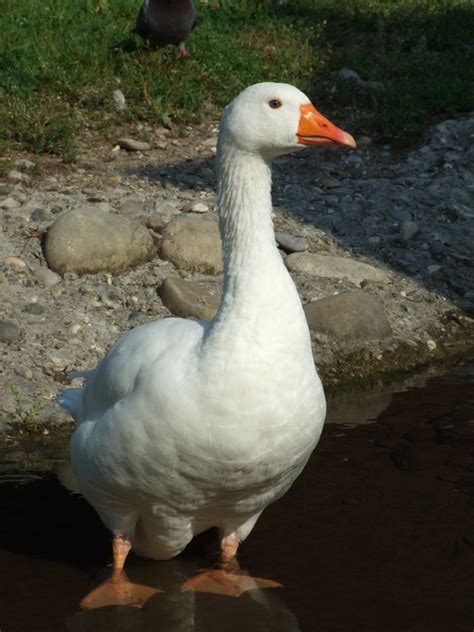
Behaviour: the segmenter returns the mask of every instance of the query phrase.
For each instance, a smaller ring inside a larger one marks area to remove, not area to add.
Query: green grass
[[[406,145],[421,139],[429,124],[439,117],[456,115],[473,108],[473,54],[474,10],[470,0],[293,0],[279,7],[275,0],[227,0],[198,6],[200,21],[188,44],[192,59],[176,60],[176,48],[169,48],[162,53],[145,50],[138,39],[129,33],[142,0],[0,0],[0,149],[23,148],[39,153],[57,153],[72,157],[77,139],[85,133],[113,138],[138,120],[153,124],[198,122],[209,109],[216,113],[245,86],[259,81],[272,80],[294,83],[313,96],[320,109],[330,115],[337,110],[336,122],[348,121],[354,134],[366,133],[397,145]],[[364,80],[382,82],[383,90],[335,80],[334,73],[344,66],[357,71]],[[122,113],[116,112],[112,95],[117,88],[124,92],[128,108]]]

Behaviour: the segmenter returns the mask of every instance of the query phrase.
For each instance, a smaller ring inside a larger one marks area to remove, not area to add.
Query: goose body
[[[167,559],[179,554],[195,535],[211,527],[219,527],[223,544],[242,541],[250,532],[263,509],[286,492],[305,465],[321,434],[326,407],[323,389],[314,365],[309,332],[298,293],[276,247],[271,216],[271,158],[306,144],[327,144],[329,137],[305,137],[305,113],[311,110],[326,124],[302,92],[288,85],[265,83],[247,88],[227,109],[221,125],[218,144],[218,197],[224,261],[224,288],[220,307],[213,321],[198,321],[170,318],[144,325],[124,334],[92,372],[87,372],[85,389],[65,389],[59,402],[73,414],[79,424],[71,440],[71,463],[83,496],[92,504],[116,539],[126,534],[137,553],[156,559]],[[331,126],[331,142],[353,143],[352,137]],[[273,109],[272,99],[284,105]]]
[[[179,46],[181,55],[186,55],[185,42],[196,24],[197,18],[195,9],[192,0],[144,0],[139,12],[134,30],[139,35],[153,48],[161,47],[170,44]]]

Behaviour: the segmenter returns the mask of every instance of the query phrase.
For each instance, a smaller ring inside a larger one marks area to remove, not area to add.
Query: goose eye
[[[281,108],[280,107],[282,106],[282,102],[278,99],[271,99],[268,104],[273,109]]]

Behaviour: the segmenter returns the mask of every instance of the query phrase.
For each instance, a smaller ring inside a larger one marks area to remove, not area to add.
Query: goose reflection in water
[[[296,618],[283,601],[283,593],[281,589],[261,589],[257,587],[236,598],[195,592],[180,592],[181,585],[199,569],[196,563],[185,560],[172,560],[159,565],[151,564],[129,569],[130,580],[150,586],[158,586],[165,591],[154,596],[141,608],[111,606],[94,610],[83,610],[70,617],[67,622],[67,632],[233,632],[245,630],[249,632],[302,632]],[[104,575],[110,574],[110,569],[104,570]]]

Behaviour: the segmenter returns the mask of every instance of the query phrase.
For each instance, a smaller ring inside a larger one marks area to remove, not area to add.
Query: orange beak
[[[318,112],[311,103],[299,106],[301,114],[297,133],[298,143],[305,145],[320,145],[339,144],[348,146],[352,148],[356,148],[356,143],[353,137],[335,126],[327,119]]]

